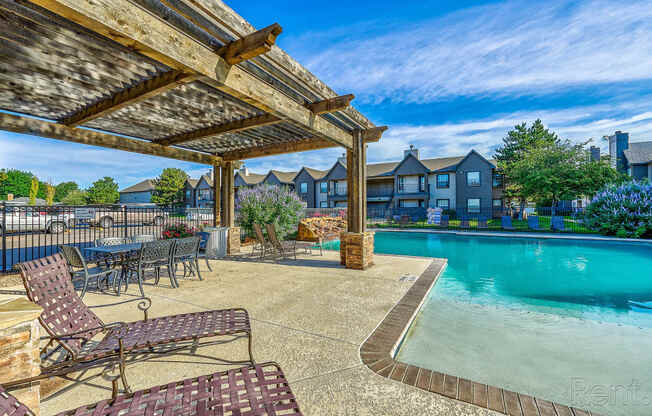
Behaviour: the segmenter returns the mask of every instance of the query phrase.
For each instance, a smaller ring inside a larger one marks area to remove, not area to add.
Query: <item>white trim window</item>
[[[480,213],[480,198],[468,198],[467,201],[467,211],[469,214],[474,213]]]
[[[308,186],[307,182],[301,182],[300,185],[300,193],[304,194],[308,192]]]

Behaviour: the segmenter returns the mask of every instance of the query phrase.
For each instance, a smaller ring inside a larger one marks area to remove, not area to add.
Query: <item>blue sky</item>
[[[399,159],[403,149],[413,144],[421,149],[422,158],[465,154],[472,148],[489,155],[512,125],[540,118],[563,137],[578,141],[591,138],[606,151],[600,137],[618,130],[630,131],[632,141],[652,140],[652,8],[649,1],[427,1],[381,1],[333,1],[328,4],[280,0],[273,2],[227,2],[258,29],[277,21],[285,30],[276,42],[340,94],[355,93],[354,105],[378,125],[390,125],[381,142],[369,146],[368,158],[371,163]],[[122,188],[159,173],[163,167],[179,166],[195,177],[206,170],[204,166],[0,132],[0,166],[30,170],[48,181],[75,180],[84,185],[98,176],[114,175]],[[270,169],[297,170],[303,165],[327,169],[341,152],[335,149],[248,160],[245,165],[257,173]]]

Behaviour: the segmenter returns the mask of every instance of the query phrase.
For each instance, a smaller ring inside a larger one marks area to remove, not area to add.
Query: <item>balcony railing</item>
[[[426,191],[417,184],[416,185],[408,184],[401,187],[399,187],[399,189],[398,193],[405,194],[410,194],[426,192]]]

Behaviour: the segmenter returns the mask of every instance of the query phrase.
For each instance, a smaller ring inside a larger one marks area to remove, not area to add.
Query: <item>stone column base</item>
[[[240,253],[240,233],[241,235],[240,227],[230,227],[228,231],[227,244],[227,255],[231,255]]]
[[[0,370],[0,383],[37,376],[40,374],[39,326],[37,319],[42,311],[40,307],[23,298],[19,298],[0,305]],[[29,385],[13,391],[10,393],[27,406],[38,416],[40,412],[40,382],[36,381]]]
[[[351,269],[364,270],[373,265],[374,239],[374,232],[355,233],[347,232],[343,232],[340,236],[340,262],[347,268]]]

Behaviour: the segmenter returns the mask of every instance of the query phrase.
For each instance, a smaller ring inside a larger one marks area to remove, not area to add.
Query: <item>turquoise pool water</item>
[[[590,409],[605,415],[651,415],[652,403],[652,314],[631,310],[629,301],[652,302],[652,245],[576,240],[504,238],[404,232],[377,232],[375,240],[375,252],[380,253],[448,258],[448,264],[413,323],[398,353],[398,360],[562,403]]]

